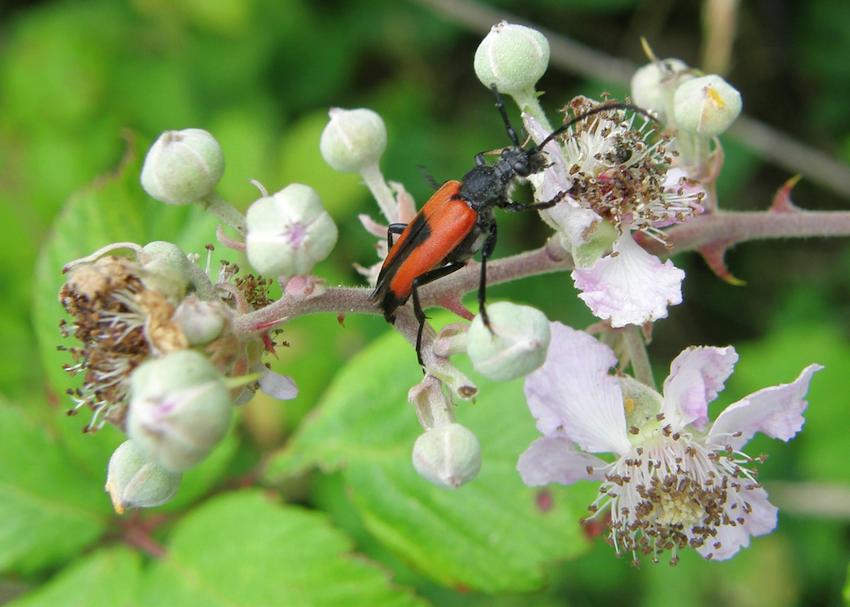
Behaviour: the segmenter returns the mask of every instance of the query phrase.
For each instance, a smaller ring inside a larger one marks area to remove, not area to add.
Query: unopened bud
[[[550,341],[549,323],[544,314],[535,308],[506,302],[498,302],[487,307],[492,331],[485,326],[479,313],[469,327],[467,351],[476,371],[489,378],[499,381],[505,381],[526,375],[543,364]]]
[[[681,130],[705,136],[716,136],[728,129],[741,112],[742,102],[740,93],[723,79],[715,74],[685,81],[677,88],[674,98],[674,111],[676,123]]]
[[[176,302],[184,295],[191,278],[191,263],[185,253],[175,244],[164,241],[154,241],[144,246],[138,257],[141,267],[141,278],[146,287],[158,291]]]
[[[340,172],[358,172],[367,167],[376,164],[386,148],[387,134],[385,125],[381,117],[375,112],[365,108],[350,110],[332,108],[329,112],[330,119],[321,136],[320,149],[322,156],[331,167]]]
[[[171,204],[188,204],[203,199],[213,192],[224,171],[224,157],[220,146],[216,139],[206,130],[192,128],[179,131],[167,131],[161,134],[148,151],[141,174],[141,183],[145,191],[152,197],[159,201]]]
[[[133,442],[128,440],[120,445],[109,460],[105,490],[109,493],[116,513],[121,514],[127,509],[136,508],[148,508],[158,506],[167,502],[175,495],[181,480],[181,474],[169,471],[149,459],[145,455]]]
[[[493,26],[476,51],[474,59],[474,69],[479,80],[487,87],[495,84],[500,92],[513,95],[529,93],[547,69],[550,55],[549,44],[544,35],[531,28],[502,21]]]
[[[421,476],[435,484],[451,488],[456,488],[475,478],[480,470],[481,462],[481,454],[479,441],[471,431],[456,422],[429,429],[417,438],[413,450],[412,459],[415,469]]]
[[[219,303],[201,300],[194,295],[190,295],[181,302],[173,314],[172,320],[177,323],[190,345],[200,345],[209,343],[220,335],[225,325],[225,319],[226,311]]]
[[[169,470],[180,472],[195,466],[213,449],[226,433],[232,413],[229,392],[217,370],[204,356],[193,350],[179,350],[140,365],[131,376],[130,400],[127,428],[128,435],[150,458]]]
[[[685,73],[688,69],[688,65],[678,59],[671,58],[650,63],[638,69],[633,76],[631,82],[631,96],[634,103],[642,108],[656,113],[659,119],[664,121],[666,114],[672,106],[672,99],[677,85],[682,79],[688,77]]]
[[[273,195],[262,198],[253,203],[247,212],[246,221],[247,228],[246,251],[249,263],[261,274],[268,276],[288,276],[308,274],[316,263],[325,259],[336,244],[338,233],[335,223],[325,210],[317,193],[307,185],[292,184]]]

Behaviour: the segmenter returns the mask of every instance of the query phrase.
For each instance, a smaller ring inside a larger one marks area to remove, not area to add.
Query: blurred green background
[[[357,176],[336,174],[322,162],[317,146],[329,107],[370,107],[388,123],[389,143],[382,165],[386,178],[402,182],[421,204],[430,190],[416,165],[424,165],[439,180],[462,175],[474,153],[506,143],[489,94],[474,77],[471,58],[482,35],[424,3],[362,0],[116,0],[7,2],[0,6],[0,204],[3,225],[0,314],[0,386],[5,427],[0,433],[0,560],[0,603],[45,584],[48,592],[76,549],[88,554],[123,537],[100,489],[106,458],[120,437],[110,428],[93,438],[78,435],[84,421],[64,417],[62,358],[54,353],[55,295],[63,248],[57,246],[35,263],[52,225],[70,199],[120,226],[126,210],[129,234],[150,239],[184,236],[199,247],[215,238],[210,226],[190,211],[155,204],[136,185],[141,154],[162,130],[197,127],[212,131],[222,144],[228,165],[219,193],[243,209],[257,196],[251,178],[276,191],[294,180],[315,186],[340,228],[340,243],[318,272],[332,283],[361,284],[351,263],[374,263],[373,239],[361,229],[355,215],[378,211]],[[841,605],[850,551],[850,466],[850,396],[850,249],[842,239],[760,242],[738,246],[726,259],[747,287],[733,287],[715,278],[695,254],[675,259],[687,272],[683,303],[657,324],[650,352],[660,379],[674,355],[689,344],[735,344],[742,360],[722,400],[725,404],[759,387],[789,381],[810,361],[822,362],[828,368],[813,381],[806,430],[788,446],[758,440],[748,451],[771,455],[762,472],[769,490],[774,480],[799,498],[801,481],[843,488],[831,505],[812,494],[781,512],[779,529],[729,563],[717,564],[686,557],[680,565],[631,567],[627,558],[617,561],[601,538],[552,556],[537,580],[513,584],[451,584],[377,529],[353,472],[315,475],[302,466],[280,489],[287,500],[328,512],[333,525],[353,538],[353,550],[365,553],[411,592],[437,605],[675,605]],[[746,113],[847,162],[850,157],[850,5],[845,0],[742,2],[727,78],[743,93]],[[310,317],[286,325],[289,345],[277,367],[296,378],[302,393],[293,403],[254,402],[245,412],[240,428],[170,508],[177,519],[203,497],[244,485],[256,463],[287,441],[342,365],[388,330],[380,317],[346,318],[344,330],[333,317]],[[611,55],[642,63],[639,36],[647,36],[657,54],[701,65],[701,3],[644,0],[525,0],[488,3]],[[791,174],[761,160],[742,142],[726,138],[727,163],[719,188],[725,208],[756,210],[767,207],[774,191]],[[22,519],[16,505],[46,498],[54,503],[98,503],[100,523],[65,551],[41,555],[32,524],[55,530],[49,516]],[[538,306],[553,318],[581,328],[593,321],[564,275],[551,275],[489,289],[490,299],[509,298]],[[551,68],[540,83],[550,115],[574,94],[626,93],[602,73],[591,81]],[[540,245],[548,235],[540,221],[530,215],[503,217],[497,257]],[[848,200],[803,178],[793,197],[804,209],[847,210]],[[95,220],[72,229],[60,221],[57,232],[86,252],[119,237]],[[402,396],[418,375],[413,353],[402,349],[387,371],[403,379],[395,407],[412,419]],[[130,163],[117,182],[86,189],[95,179],[114,171],[123,157]],[[92,490],[92,496],[70,495],[70,485],[45,486],[66,475],[81,477],[74,491]],[[62,449],[49,458],[22,452],[42,444]],[[30,604],[65,604],[44,593]],[[830,519],[821,513],[829,505],[845,514]],[[163,602],[147,591],[147,604],[190,604]],[[484,395],[474,415],[486,416]],[[409,452],[401,448],[397,458],[406,466]],[[147,572],[147,560],[131,566]]]

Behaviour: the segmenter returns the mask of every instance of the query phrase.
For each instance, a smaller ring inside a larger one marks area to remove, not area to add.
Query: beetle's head
[[[519,147],[512,147],[504,148],[501,154],[501,161],[507,165],[516,176],[524,178],[529,176],[542,170],[546,167],[547,163],[545,156],[542,152],[535,150],[528,152]]]

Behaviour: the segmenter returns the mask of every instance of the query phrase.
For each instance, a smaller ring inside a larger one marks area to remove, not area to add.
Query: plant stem
[[[381,173],[377,163],[365,167],[360,173],[372,195],[378,203],[381,211],[388,223],[393,223],[399,221],[396,201],[394,196]]]
[[[201,201],[202,208],[217,217],[225,224],[233,228],[240,234],[244,236],[246,232],[245,219],[244,215],[232,205],[223,199],[214,192],[208,197]]]
[[[622,330],[622,335],[634,377],[639,381],[650,388],[655,389],[656,387],[644,339],[639,326],[631,325]]]

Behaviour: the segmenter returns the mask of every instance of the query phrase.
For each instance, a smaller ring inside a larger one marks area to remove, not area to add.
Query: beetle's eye
[[[519,175],[524,177],[528,175],[528,167],[526,162],[518,160],[513,163],[513,171]]]

